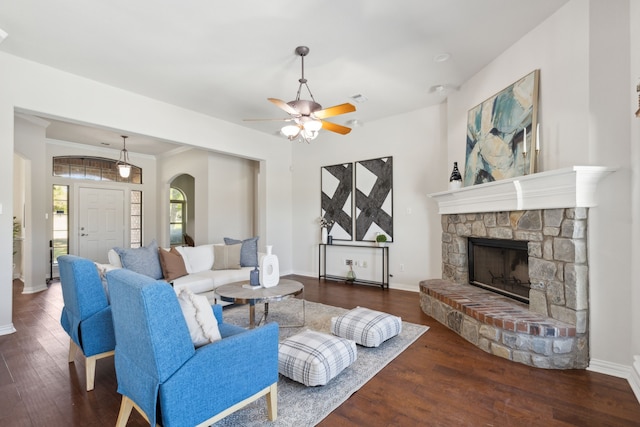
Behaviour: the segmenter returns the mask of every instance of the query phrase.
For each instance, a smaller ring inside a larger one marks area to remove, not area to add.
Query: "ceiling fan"
[[[344,135],[350,132],[351,128],[323,120],[335,116],[352,112],[357,109],[350,102],[322,109],[321,105],[316,102],[308,86],[307,81],[304,76],[304,58],[309,52],[308,46],[300,46],[295,49],[295,53],[301,57],[302,69],[301,77],[298,81],[300,82],[295,101],[285,102],[276,98],[268,98],[268,100],[284,111],[288,113],[291,117],[280,119],[244,119],[247,120],[272,120],[292,122],[281,129],[282,133],[291,141],[298,139],[307,143],[316,138],[320,130],[323,129]],[[300,99],[301,91],[303,86],[306,88],[312,100],[306,100]]]

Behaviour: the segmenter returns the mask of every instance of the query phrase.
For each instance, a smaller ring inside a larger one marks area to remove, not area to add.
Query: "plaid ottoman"
[[[355,361],[357,357],[355,342],[346,339],[315,331],[307,330],[282,341],[279,346],[278,366],[280,374],[308,386],[324,385]]]
[[[385,341],[397,335],[401,332],[402,328],[401,318],[396,316],[362,307],[357,307],[338,317],[331,318],[331,332],[336,335],[356,342],[356,343],[366,347],[377,347]]]

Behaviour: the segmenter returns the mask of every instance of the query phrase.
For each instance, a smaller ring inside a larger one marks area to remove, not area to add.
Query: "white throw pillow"
[[[202,295],[197,295],[187,289],[183,289],[178,296],[178,300],[188,327],[192,341],[196,348],[221,339],[217,321],[210,304],[206,297]]]
[[[211,270],[214,262],[214,255],[213,244],[207,244],[194,247],[175,247],[182,256],[185,262],[186,269],[189,274],[196,273],[208,270]]]

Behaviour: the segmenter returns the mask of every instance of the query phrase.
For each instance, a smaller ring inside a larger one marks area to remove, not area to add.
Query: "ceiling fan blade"
[[[262,119],[243,119],[243,121],[292,121],[296,119],[294,118],[291,117],[287,118],[282,118],[266,119],[268,118]]]
[[[313,112],[314,116],[319,119],[322,119],[334,116],[348,113],[356,111],[356,107],[349,103],[345,103]]]
[[[329,131],[335,132],[340,134],[345,135],[351,132],[351,128],[333,123],[332,122],[322,121],[322,128]]]
[[[268,98],[268,100],[286,112],[292,115],[297,115],[299,117],[300,113],[285,102],[279,99],[273,98]]]

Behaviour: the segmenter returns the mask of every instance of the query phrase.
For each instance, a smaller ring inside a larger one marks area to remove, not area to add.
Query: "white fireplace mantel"
[[[598,166],[572,166],[572,167],[543,172],[476,185],[453,190],[428,194],[437,201],[440,214],[452,214],[564,208],[596,206],[596,186],[601,179],[617,169]]]

